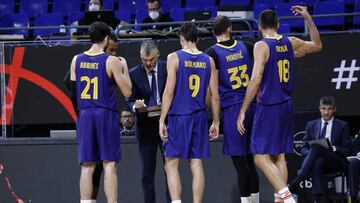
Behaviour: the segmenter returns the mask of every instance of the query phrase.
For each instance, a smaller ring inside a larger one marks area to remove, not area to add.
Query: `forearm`
[[[241,110],[242,112],[246,112],[257,93],[261,83],[256,80],[250,80],[250,82],[246,92],[245,98],[244,98]]]
[[[305,19],[307,22],[309,29],[310,35],[310,39],[314,44],[317,48],[318,49],[313,51],[319,51],[322,47],[322,43],[320,37],[320,35],[316,26],[313,20],[310,15],[306,17],[305,18]]]
[[[166,117],[170,108],[171,103],[173,99],[173,95],[169,93],[166,90],[163,94],[162,102],[161,113],[160,120],[158,121],[162,123],[165,122]]]
[[[211,106],[213,118],[213,123],[215,124],[219,124],[220,122],[220,101],[219,96],[212,96],[211,99]]]

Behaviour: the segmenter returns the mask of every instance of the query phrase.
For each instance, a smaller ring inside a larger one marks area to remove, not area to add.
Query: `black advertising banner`
[[[328,95],[333,95],[335,98],[338,106],[337,115],[344,116],[356,116],[360,115],[360,108],[357,107],[360,102],[360,79],[360,34],[347,34],[345,35],[336,35],[322,36],[323,46],[323,50],[318,53],[308,55],[300,59],[297,59],[295,63],[295,74],[294,105],[296,111],[316,110],[321,96]]]
[[[67,46],[54,46],[50,47],[40,46],[17,46],[7,45],[5,53],[5,72],[7,77],[6,99],[7,103],[6,112],[6,118],[7,124],[54,124],[73,123],[76,117],[69,98],[69,94],[63,83],[63,78],[68,70],[73,56],[88,49],[90,44],[83,44]],[[341,35],[334,35],[322,36],[323,50],[319,53],[309,55],[295,61],[294,111],[317,111],[320,97],[326,95],[334,95],[337,101],[339,116],[349,116],[360,115],[360,108],[355,108],[360,102],[359,92],[360,88],[359,78],[360,74],[360,34],[343,34]],[[121,41],[118,54],[126,58],[130,69],[141,62],[139,55],[141,41]],[[181,48],[178,40],[159,40],[160,59],[166,59],[167,54]],[[204,50],[215,43],[215,39],[200,39],[199,44],[199,49]],[[122,96],[120,100],[119,109],[125,108]]]

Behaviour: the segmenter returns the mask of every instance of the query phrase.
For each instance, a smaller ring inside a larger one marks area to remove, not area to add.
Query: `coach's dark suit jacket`
[[[148,104],[151,95],[151,91],[146,71],[144,66],[141,64],[129,70],[130,77],[132,82],[132,93],[130,97],[125,100],[129,108],[131,109],[137,99],[145,99],[145,104]],[[136,116],[135,128],[136,134],[139,140],[147,142],[160,142],[159,131],[159,117],[148,118],[146,113],[135,112]],[[158,59],[158,79],[157,83],[160,96],[160,99],[162,99],[162,95],[165,88],[166,80],[167,77],[166,62]]]
[[[344,121],[334,118],[331,131],[331,141],[332,145],[336,147],[336,152],[335,150],[336,155],[340,158],[344,166],[348,165],[347,164],[346,156],[348,156],[351,152],[351,144],[350,131],[348,123]],[[320,134],[322,121],[321,119],[319,119],[308,122],[306,128],[306,133],[303,139],[305,143],[301,149],[303,157],[307,155],[309,150],[309,146],[307,144],[308,141],[312,140],[316,140]]]

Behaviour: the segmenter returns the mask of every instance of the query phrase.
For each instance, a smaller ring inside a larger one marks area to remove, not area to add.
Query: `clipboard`
[[[147,117],[159,117],[161,114],[161,105],[158,105],[154,106],[146,107],[138,109],[138,112],[141,113],[147,113]]]
[[[322,147],[326,148],[331,151],[333,150],[332,147],[332,143],[331,145],[330,139],[327,138],[325,139],[312,140],[308,141],[309,146],[311,147],[313,145],[318,145]]]

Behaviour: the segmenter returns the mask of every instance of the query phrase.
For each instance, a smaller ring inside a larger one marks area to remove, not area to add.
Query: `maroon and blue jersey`
[[[175,53],[178,55],[179,62],[178,69],[176,75],[176,83],[173,100],[169,111],[169,115],[179,115],[192,114],[193,112],[207,108],[207,105],[205,101],[206,96],[211,74],[210,58],[207,54],[203,53],[193,54],[194,53],[189,53],[183,50],[180,50]]]
[[[222,108],[230,106],[234,104],[242,103],[246,93],[246,90],[250,80],[252,72],[253,61],[249,54],[247,49],[245,45],[240,41],[234,41],[234,44],[230,46],[225,46],[219,43],[212,46],[211,48],[216,52],[218,60],[219,80],[219,86],[220,104]]]
[[[97,108],[103,108],[115,111],[117,110],[116,84],[114,80],[109,77],[106,71],[106,61],[110,54],[103,53],[92,55],[88,54],[85,52],[78,55],[76,61],[75,71],[76,77],[76,87],[78,107],[79,111],[84,109]]]
[[[278,38],[265,38],[261,40],[267,44],[269,48],[269,57],[265,65],[264,70],[263,77],[259,91],[257,97],[259,103],[265,105],[281,104],[291,99],[294,77],[293,79],[294,56],[292,45],[290,41],[287,37],[283,36],[279,36]]]

